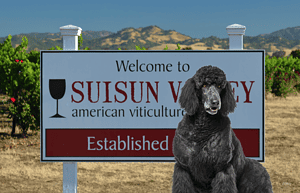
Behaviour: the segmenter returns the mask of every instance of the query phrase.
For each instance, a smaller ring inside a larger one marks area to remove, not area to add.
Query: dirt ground
[[[286,98],[273,97],[268,93],[265,105],[265,163],[262,163],[270,175],[274,193],[282,192],[286,193],[291,192],[295,193],[300,191],[300,125],[299,121],[300,115],[300,93],[297,96],[291,95]],[[27,138],[10,138],[10,128],[1,128],[0,133],[0,192],[5,193],[19,192],[26,193],[41,193],[62,193],[63,163],[40,163],[40,132],[36,134],[29,132],[30,136]],[[105,163],[101,162],[97,163],[88,163],[78,162],[78,193],[98,192],[101,193],[115,192],[130,193],[135,192],[142,193],[146,192],[167,193],[171,192],[174,163]]]

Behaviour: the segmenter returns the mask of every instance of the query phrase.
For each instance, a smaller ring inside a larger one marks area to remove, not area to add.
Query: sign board
[[[237,107],[234,113],[229,115],[233,130],[241,142],[245,156],[264,162],[264,50],[213,50],[201,51],[197,50],[171,51],[75,51],[48,50],[41,52],[41,64],[40,68],[41,78],[41,124],[41,162],[94,162],[98,161],[129,162],[175,162],[172,150],[172,143],[176,129],[185,112],[180,107],[178,101],[184,82],[193,76],[200,67],[209,65],[216,66],[223,70],[231,83],[237,103]]]

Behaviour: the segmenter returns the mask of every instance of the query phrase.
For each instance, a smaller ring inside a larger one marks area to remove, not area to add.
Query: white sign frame
[[[217,66],[225,72],[228,81],[235,81],[232,85],[235,92],[235,97],[239,97],[240,102],[237,102],[237,107],[234,113],[229,115],[233,129],[252,129],[254,128],[259,130],[259,156],[253,157],[249,157],[264,163],[264,149],[265,117],[264,112],[265,104],[264,99],[265,93],[265,67],[264,50],[184,50],[180,51],[174,50],[150,50],[152,51],[128,50],[117,51],[111,50],[78,51],[54,50],[42,50],[40,71],[41,83],[40,104],[41,110],[40,119],[41,137],[41,162],[175,162],[174,156],[146,157],[119,157],[115,156],[105,157],[77,157],[59,156],[53,157],[45,155],[47,151],[46,138],[46,129],[80,129],[75,126],[85,129],[89,128],[94,129],[93,126],[86,125],[87,121],[83,121],[87,127],[83,128],[79,122],[74,121],[70,122],[57,121],[53,122],[49,121],[49,112],[54,113],[51,107],[57,102],[50,102],[49,85],[49,79],[60,79],[66,76],[72,77],[79,73],[89,74],[94,85],[96,81],[105,81],[93,77],[96,70],[91,67],[97,65],[99,73],[102,67],[106,69],[109,67],[103,65],[116,65],[116,61],[122,57],[126,60],[130,60],[129,64],[134,62],[133,58],[137,58],[141,63],[150,64],[161,63],[172,64],[172,71],[156,74],[152,72],[146,72],[145,74],[132,72],[129,77],[137,82],[141,79],[145,78],[154,84],[154,80],[174,80],[174,87],[177,87],[176,81],[182,81],[180,87],[181,89],[187,79],[193,76],[200,67],[208,65]],[[166,129],[175,130],[182,117],[175,121],[162,119],[157,125],[157,121],[151,120],[150,129]],[[252,108],[249,103],[245,104],[245,93],[241,92],[243,80],[249,89],[251,85],[251,81],[255,81],[252,87],[251,102]],[[138,122],[122,120],[120,124],[116,120],[113,127],[109,129],[117,129],[122,125],[128,126],[132,124],[132,128],[137,127],[141,127]],[[189,65],[189,71],[179,74],[177,67],[179,63]],[[110,76],[114,73],[105,72],[113,79],[116,76],[120,81],[121,75]],[[66,103],[63,108],[71,107],[72,103]],[[163,93],[165,89],[160,87],[158,93]],[[109,123],[104,121],[106,129]],[[180,108],[177,100],[176,109]],[[60,69],[71,69],[69,72]],[[246,104],[249,108],[241,108]],[[101,63],[95,64],[95,61],[101,61]],[[87,66],[82,65],[83,60]],[[84,88],[87,87],[86,82],[86,78]],[[252,125],[255,119],[255,126]],[[94,121],[94,126],[98,123]],[[173,139],[168,139],[171,143]],[[177,76],[178,80],[173,79]],[[105,77],[105,73],[101,74]],[[63,95],[69,97],[70,95]],[[167,103],[169,99],[164,102]]]

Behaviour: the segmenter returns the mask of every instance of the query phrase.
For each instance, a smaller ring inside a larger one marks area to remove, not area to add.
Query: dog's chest
[[[185,119],[180,123],[173,142],[173,152],[176,159],[181,165],[186,166],[190,168],[200,168],[198,172],[203,173],[215,173],[207,170],[212,170],[217,171],[216,165],[221,166],[227,165],[227,164],[231,159],[234,148],[231,137],[232,138],[230,125],[230,121],[228,118],[216,120],[204,120],[201,118],[192,121]]]
[[[225,162],[230,161],[232,152],[234,148],[232,142],[230,130],[230,127],[220,131],[212,132],[206,133],[208,132],[201,132],[194,130],[186,131],[182,133],[180,132],[176,133],[174,144],[174,153],[175,157],[181,158],[181,160],[185,160],[183,164],[186,165],[190,165],[194,161],[202,164],[209,163],[213,164],[217,162]]]
[[[227,129],[221,132],[218,132],[210,136],[206,137],[204,137],[202,145],[198,145],[195,149],[195,153],[199,154],[200,152],[201,158],[199,159],[204,159],[211,160],[215,162],[229,162],[232,158],[231,154],[234,148],[233,146],[231,133]],[[199,149],[196,148],[199,147]]]
[[[222,131],[212,132],[207,133],[203,132],[203,133],[195,131],[189,131],[188,134],[188,141],[192,142],[193,149],[194,149],[193,153],[197,155],[201,154],[203,159],[203,157],[207,157],[207,158],[211,156],[213,157],[217,156],[215,154],[219,153],[227,149],[230,149],[231,144],[232,141],[229,128],[227,128]]]

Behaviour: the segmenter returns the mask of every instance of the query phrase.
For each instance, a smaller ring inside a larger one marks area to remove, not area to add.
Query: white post
[[[77,193],[77,162],[63,162],[63,193]],[[78,36],[80,36],[82,29],[79,27],[71,25],[65,25],[67,26],[60,27],[61,34],[63,37],[63,50],[78,50]]]
[[[243,50],[243,35],[245,35],[245,33],[246,27],[242,25],[238,24],[234,24],[227,26],[226,29],[229,36],[229,50]]]

